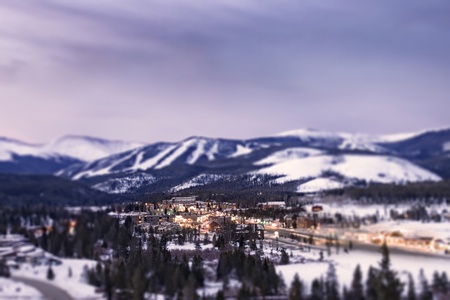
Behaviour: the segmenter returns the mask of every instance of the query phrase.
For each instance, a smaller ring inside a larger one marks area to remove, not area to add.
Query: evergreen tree
[[[380,269],[378,275],[379,294],[379,298],[384,299],[396,300],[400,300],[403,289],[403,285],[397,275],[397,272],[391,269],[390,264],[389,250],[385,242],[384,242],[381,248],[382,255],[382,259],[380,263]]]
[[[348,291],[346,286],[344,286],[343,289],[343,300],[354,300],[352,296],[350,291]]]
[[[303,289],[303,284],[298,275],[298,273],[296,273],[294,277],[294,279],[289,290],[288,300],[300,300],[304,299],[303,297],[303,293],[304,287]]]
[[[202,245],[201,247],[200,241],[197,240],[195,243],[195,250],[197,251],[201,251],[202,249]]]
[[[448,293],[448,289],[449,289],[447,276],[445,272],[442,273],[442,277],[436,270],[433,275],[433,284],[432,282],[433,289],[435,292],[435,293],[440,295],[443,297]]]
[[[111,300],[113,295],[113,288],[110,271],[110,267],[107,265],[104,270],[104,285],[106,297],[109,300]]]
[[[351,286],[351,291],[350,289],[349,293],[354,300],[363,300],[364,298],[364,290],[362,280],[362,274],[361,269],[359,264],[358,264],[353,274],[353,278]]]
[[[240,300],[244,300],[251,299],[251,292],[249,288],[247,287],[245,283],[244,283],[239,290],[237,295],[237,299]]]
[[[313,280],[311,286],[311,294],[309,299],[312,300],[322,300],[325,298],[324,285],[322,278],[318,279],[317,278]]]
[[[200,256],[196,255],[193,257],[192,268],[192,274],[195,276],[196,282],[198,285],[198,287],[202,287],[204,284],[204,277],[203,264],[203,260]]]
[[[223,290],[219,290],[216,295],[216,300],[225,300],[225,298]]]
[[[10,274],[9,267],[8,267],[3,259],[0,259],[0,277],[6,277],[6,278],[10,277]]]
[[[205,233],[203,241],[203,244],[206,245],[210,243],[210,241],[208,233]]]
[[[48,280],[53,280],[55,278],[55,274],[51,266],[50,264],[47,270],[47,276],[46,276]]]
[[[133,290],[133,300],[144,300],[144,294],[146,290],[146,279],[144,275],[144,272],[141,266],[138,266],[135,271],[132,278]]]
[[[420,300],[431,300],[433,299],[433,295],[428,283],[428,282],[423,271],[423,269],[420,269],[419,275],[419,279],[421,287],[421,291],[419,297]]]
[[[281,254],[280,263],[281,265],[285,265],[289,264],[289,256],[284,248],[281,249]]]
[[[448,295],[446,294],[448,293],[450,288],[450,284],[448,279],[447,274],[446,272],[442,272],[441,277],[442,291],[444,295]]]
[[[128,279],[127,278],[127,273],[125,263],[123,259],[121,258],[120,257],[117,265],[114,271],[114,273],[112,277],[112,282],[114,286],[115,287],[119,289],[125,289],[127,286]]]
[[[329,263],[326,280],[325,286],[326,290],[326,298],[324,299],[331,300],[336,300],[340,299],[339,294],[339,286],[336,273],[336,269],[332,263]]]
[[[415,286],[413,278],[411,274],[409,274],[408,279],[408,285],[407,296],[407,300],[415,300],[417,299],[416,295]]]
[[[379,295],[378,288],[378,284],[377,275],[378,271],[370,265],[368,272],[368,274],[366,282],[366,299],[369,300],[377,300]]]
[[[196,289],[198,285],[195,277],[193,274],[190,274],[188,278],[187,283],[183,289],[183,299],[188,300],[197,300],[198,298],[198,296],[196,292]]]

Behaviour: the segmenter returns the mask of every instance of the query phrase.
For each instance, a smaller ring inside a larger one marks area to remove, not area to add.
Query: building
[[[286,205],[284,201],[270,201],[268,202],[260,203],[259,202],[258,207],[261,207],[263,209],[270,209],[270,208],[274,209],[279,208],[277,209],[282,209],[286,207]]]

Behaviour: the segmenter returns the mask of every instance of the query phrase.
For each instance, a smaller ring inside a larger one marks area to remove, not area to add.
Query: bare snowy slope
[[[420,181],[439,181],[441,178],[431,172],[417,166],[406,160],[389,156],[373,155],[328,155],[322,155],[310,156],[302,158],[295,158],[282,161],[265,168],[259,170],[254,174],[262,174],[279,175],[277,182],[281,183],[289,181],[320,177],[324,174],[328,173],[337,174],[346,178],[362,180],[369,182],[392,183],[402,183]],[[278,156],[277,152],[272,156]],[[269,160],[269,157],[263,160]],[[261,161],[256,163],[260,164]]]

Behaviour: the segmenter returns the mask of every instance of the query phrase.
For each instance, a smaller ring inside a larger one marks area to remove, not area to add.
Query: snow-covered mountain
[[[130,142],[103,139],[84,136],[71,135],[62,137],[42,146],[41,149],[44,153],[55,153],[64,156],[68,156],[83,161],[87,162],[103,158],[115,154],[123,152],[146,145],[144,143]]]
[[[111,156],[83,165],[76,165],[63,171],[61,175],[69,177],[76,180],[83,178],[116,174],[139,172],[152,170],[157,172],[170,168],[182,166],[197,166],[205,167],[229,160],[237,160],[250,154],[254,151],[262,148],[266,145],[236,140],[215,139],[200,137],[192,137],[177,143],[158,143],[135,149],[131,151]]]
[[[32,156],[44,158],[56,157],[58,156],[71,158],[87,162],[103,158],[118,153],[126,151],[143,146],[143,143],[138,143],[108,140],[83,136],[70,135],[52,141],[46,144],[39,145],[26,143],[16,140],[5,138],[0,138],[0,161],[6,161],[13,160],[15,156]]]
[[[38,145],[25,143],[20,141],[6,138],[0,138],[0,173],[53,173],[67,167],[78,163],[87,162],[103,158],[118,153],[142,146],[144,144],[138,143],[116,141],[80,136],[66,136],[44,144]]]
[[[161,191],[178,190],[210,183],[235,176],[269,176],[276,183],[295,181],[300,185],[299,190],[311,190],[314,186],[335,187],[360,182],[400,183],[418,181],[434,181],[450,177],[450,129],[434,130],[419,133],[375,136],[371,135],[327,132],[307,129],[302,129],[269,136],[245,140],[236,140],[193,136],[179,142],[163,142],[147,145],[74,136],[65,137],[43,145],[31,145],[12,140],[0,139],[0,160],[10,163],[8,173],[13,163],[23,159],[40,159],[39,164],[52,159],[53,167],[49,169],[61,176],[76,180],[83,180],[101,190],[117,193],[157,189]],[[0,172],[4,172],[4,164],[0,163]]]
[[[39,145],[28,144],[17,140],[5,138],[0,138],[0,161],[10,161],[14,159],[14,156],[33,156],[45,158],[56,154],[53,153],[42,153]]]
[[[401,183],[421,181],[437,181],[442,179],[433,173],[415,165],[408,161],[403,159],[389,156],[377,155],[360,155],[356,154],[336,155],[324,154],[326,155],[317,155],[300,158],[293,158],[277,162],[268,167],[260,169],[254,173],[259,174],[263,174],[276,175],[280,176],[276,181],[279,183],[310,178],[317,178],[327,174],[337,174],[342,177],[367,181],[368,182],[393,183]],[[276,152],[273,156],[279,156]],[[271,159],[269,157],[263,160]],[[256,163],[261,164],[261,161]]]

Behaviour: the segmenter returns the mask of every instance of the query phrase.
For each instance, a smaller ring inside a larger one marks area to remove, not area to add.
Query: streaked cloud
[[[0,134],[39,142],[70,133],[143,141],[176,140],[192,135],[246,138],[302,127],[312,127],[327,130],[379,133],[406,131],[449,125],[446,110],[450,88],[446,81],[450,74],[450,39],[447,34],[450,23],[450,3],[446,1],[410,1],[403,3],[385,0],[369,1],[247,1],[141,1],[48,1],[0,1]]]

